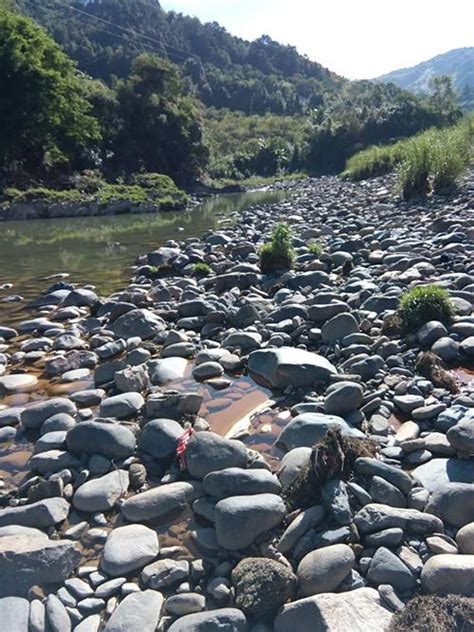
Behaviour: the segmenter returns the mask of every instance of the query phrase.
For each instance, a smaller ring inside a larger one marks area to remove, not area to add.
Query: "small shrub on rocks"
[[[428,595],[417,597],[410,601],[404,610],[395,614],[389,628],[389,632],[474,632],[474,598],[451,595],[443,597]]]
[[[206,276],[210,275],[212,271],[210,267],[207,263],[199,262],[194,264],[193,269],[193,274],[196,276]]]
[[[284,224],[278,224],[273,231],[271,241],[264,244],[260,251],[260,265],[263,273],[270,273],[280,269],[291,269],[294,264],[294,252],[292,244],[292,237],[290,228]]]
[[[318,243],[310,243],[308,247],[309,252],[314,255],[319,257],[324,251],[322,244]]]
[[[231,578],[235,591],[235,605],[247,615],[258,620],[272,620],[279,609],[288,601],[294,598],[296,593],[297,580],[292,570],[281,563],[271,559],[263,558],[248,558],[241,561],[233,570]]]
[[[434,320],[439,321],[446,325],[451,323],[454,313],[454,307],[452,303],[448,291],[438,286],[430,285],[414,288],[403,295],[400,301],[399,313],[404,327],[407,332],[414,333],[426,323]]]

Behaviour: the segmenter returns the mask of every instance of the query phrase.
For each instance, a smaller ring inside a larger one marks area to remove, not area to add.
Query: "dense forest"
[[[164,173],[183,185],[207,177],[240,180],[253,175],[267,176],[301,170],[317,173],[341,172],[348,157],[366,146],[390,142],[433,126],[442,126],[454,122],[461,115],[447,83],[439,82],[429,96],[415,96],[393,85],[344,79],[298,53],[294,47],[283,46],[265,36],[251,43],[232,36],[216,23],[202,24],[198,19],[162,10],[157,0],[93,0],[84,3],[67,0],[0,0],[0,114],[3,124],[0,142],[0,173],[3,183],[47,182],[49,186],[64,186],[73,173],[86,169],[101,173],[108,181],[129,181],[136,172]]]

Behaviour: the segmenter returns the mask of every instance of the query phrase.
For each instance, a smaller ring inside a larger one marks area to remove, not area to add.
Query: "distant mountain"
[[[377,78],[376,81],[390,82],[404,89],[417,93],[427,93],[431,77],[442,75],[448,75],[452,77],[454,85],[459,95],[460,104],[466,109],[474,110],[474,47],[467,47],[452,50],[409,68],[397,70]]]

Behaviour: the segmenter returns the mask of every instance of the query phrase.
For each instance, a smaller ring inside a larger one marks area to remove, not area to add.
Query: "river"
[[[4,222],[0,224],[0,287],[7,283],[13,286],[0,290],[0,325],[12,325],[29,316],[24,310],[25,304],[50,286],[54,281],[46,277],[60,273],[68,274],[68,281],[81,285],[90,284],[96,287],[98,294],[106,296],[119,289],[129,280],[131,266],[137,256],[157,248],[170,239],[183,240],[190,237],[199,237],[208,230],[213,230],[232,220],[233,215],[253,205],[277,202],[289,196],[288,191],[255,191],[245,193],[222,195],[206,199],[202,204],[191,210],[172,213],[48,219]],[[24,300],[11,302],[11,296],[21,296]]]

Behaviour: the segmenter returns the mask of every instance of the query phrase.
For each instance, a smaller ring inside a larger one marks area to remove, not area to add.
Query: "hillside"
[[[282,45],[265,35],[252,42],[233,36],[215,22],[202,24],[197,18],[163,10],[157,0],[91,0],[85,3],[72,0],[17,0],[17,6],[45,27],[70,56],[77,61],[80,69],[91,76],[110,82],[112,77],[124,78],[129,75],[134,57],[146,51],[165,57],[180,67],[190,89],[206,106],[241,111],[248,115],[271,113],[279,115],[306,114],[308,110],[317,108],[332,109],[339,106],[342,98],[344,109],[396,102],[399,92],[385,86],[375,86],[370,82],[352,82],[339,76],[317,63],[298,53],[295,47]]]
[[[460,104],[466,109],[474,110],[474,47],[467,47],[453,50],[411,67],[397,70],[379,77],[377,81],[391,82],[404,89],[417,93],[428,93],[429,83],[432,77],[442,75],[447,75],[452,77],[454,85],[459,95]]]

